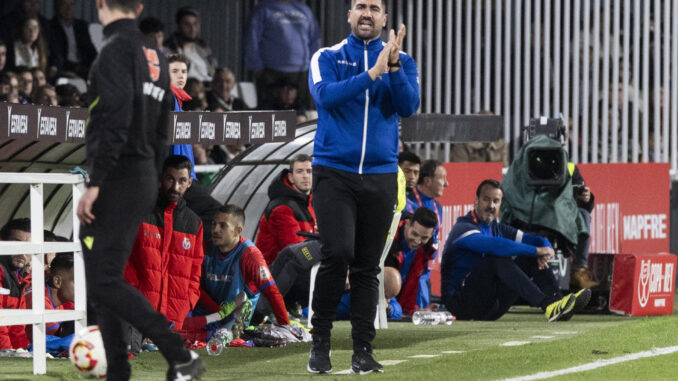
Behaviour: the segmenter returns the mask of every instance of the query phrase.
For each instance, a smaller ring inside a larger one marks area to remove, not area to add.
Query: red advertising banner
[[[579,164],[578,168],[595,197],[595,205],[592,215],[590,253],[630,253],[639,254],[668,252],[670,243],[669,235],[670,231],[669,221],[670,203],[670,168],[668,163],[636,163],[632,164]]]
[[[439,247],[437,258],[430,264],[431,272],[431,284],[433,294],[440,295],[440,268],[443,248],[448,235],[457,218],[464,215],[473,209],[476,189],[479,183],[486,179],[495,179],[501,182],[502,176],[502,164],[498,162],[481,162],[477,163],[444,163],[447,174],[449,185],[438,200],[442,204],[443,211],[440,224]]]
[[[669,251],[669,235],[670,187],[669,164],[661,163],[627,163],[625,164],[581,164],[577,165],[595,197],[595,206],[592,213],[590,253],[620,253],[651,254]],[[502,180],[502,163],[482,163],[445,163],[449,185],[440,199],[443,209],[441,219],[438,257],[430,264],[432,293],[440,295],[440,267],[445,241],[456,219],[473,209],[476,187],[483,180],[489,178]]]
[[[652,315],[669,315],[673,313],[673,303],[674,299],[676,256],[668,253],[640,255],[632,254],[618,254],[614,256],[613,276],[609,307],[611,311],[620,314],[637,316]]]

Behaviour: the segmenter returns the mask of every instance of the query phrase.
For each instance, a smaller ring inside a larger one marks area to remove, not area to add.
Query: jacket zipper
[[[363,175],[363,166],[366,153],[367,126],[368,120],[369,92],[369,88],[365,90],[366,99],[365,102],[364,114],[363,135],[361,157],[358,174]],[[364,41],[364,69],[366,73],[368,70],[368,41]]]

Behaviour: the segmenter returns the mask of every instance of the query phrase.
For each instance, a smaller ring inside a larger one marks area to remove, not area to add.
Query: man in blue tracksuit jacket
[[[561,298],[557,293],[557,286],[552,273],[548,266],[548,260],[554,255],[554,251],[547,239],[526,233],[500,222],[496,219],[503,195],[499,182],[489,179],[483,181],[477,188],[474,209],[465,216],[458,218],[448,237],[443,253],[441,271],[441,292],[444,304],[458,319],[495,320],[501,317],[520,296],[533,306],[542,308],[549,321],[568,320],[574,311],[583,308],[590,300],[591,293],[589,288]],[[538,271],[530,271],[533,279],[542,278],[540,284],[551,284],[550,291],[543,292],[528,275],[525,271],[532,267],[538,267]]]
[[[316,279],[312,306],[313,342],[307,369],[314,373],[325,373],[331,370],[329,354],[332,323],[343,289],[348,268],[351,288],[351,317],[354,352],[352,363],[353,372],[362,374],[382,370],[382,366],[373,359],[371,343],[375,335],[374,323],[378,299],[378,284],[379,262],[397,200],[398,120],[414,114],[419,106],[418,74],[415,61],[399,49],[405,34],[405,27],[401,26],[397,36],[391,30],[388,44],[379,37],[387,21],[385,0],[353,0],[348,19],[352,32],[347,39],[332,47],[320,49],[312,57],[308,83],[318,111],[318,125],[314,142],[313,181],[313,204],[323,248],[323,260]]]

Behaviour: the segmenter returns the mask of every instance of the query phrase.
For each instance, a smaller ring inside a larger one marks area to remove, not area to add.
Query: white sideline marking
[[[420,355],[408,356],[410,358],[435,358],[441,356],[439,355],[421,354]]]
[[[553,334],[558,335],[571,335],[579,333],[576,331],[559,331],[557,332],[553,332]]]
[[[334,374],[341,375],[352,374],[352,370],[350,369],[346,369],[348,370],[345,370],[337,372],[331,373]]]
[[[518,346],[525,345],[530,343],[530,341],[510,341],[499,345],[504,346]]]
[[[603,360],[599,360],[586,364],[554,371],[546,372],[542,372],[530,375],[506,379],[502,381],[522,381],[537,380],[554,377],[567,374],[587,371],[611,365],[643,358],[654,357],[678,352],[678,346],[671,346],[673,347],[658,348],[654,348],[648,351],[640,352]]]
[[[408,361],[406,360],[385,360],[379,362],[384,366],[390,366],[399,364]]]
[[[457,354],[464,353],[464,351],[448,350],[450,351],[444,351],[441,353],[446,354]]]
[[[556,336],[540,335],[535,335],[537,336],[533,336],[530,338],[537,339],[551,339],[555,337]]]

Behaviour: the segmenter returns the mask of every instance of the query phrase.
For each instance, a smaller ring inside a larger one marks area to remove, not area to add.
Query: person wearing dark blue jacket
[[[534,275],[547,278],[550,274],[551,282],[556,284],[547,262],[554,256],[554,251],[548,240],[543,237],[529,234],[497,221],[497,213],[500,207],[503,194],[500,184],[495,180],[488,179],[483,181],[477,188],[474,209],[465,216],[458,218],[446,242],[442,259],[441,278],[441,292],[444,304],[460,320],[495,320],[503,316],[519,297],[525,299],[530,305],[543,308],[548,321],[569,320],[575,311],[585,307],[590,300],[591,292],[588,288],[561,298],[557,293],[545,294],[522,269],[527,266],[519,266],[519,262],[536,261],[540,274]]]
[[[330,335],[334,316],[343,290],[348,268],[351,288],[351,316],[353,345],[352,372],[363,374],[384,369],[372,356],[372,341],[375,336],[374,323],[378,301],[378,287],[379,261],[393,217],[397,198],[398,121],[415,113],[420,103],[416,62],[400,49],[405,33],[405,26],[401,26],[397,36],[391,29],[388,44],[379,37],[387,19],[385,0],[353,0],[347,17],[352,33],[339,44],[318,50],[312,57],[308,83],[318,111],[318,123],[314,142],[313,181],[313,206],[323,247],[323,260],[316,279],[312,304],[313,341],[307,370],[313,373],[330,372]]]

